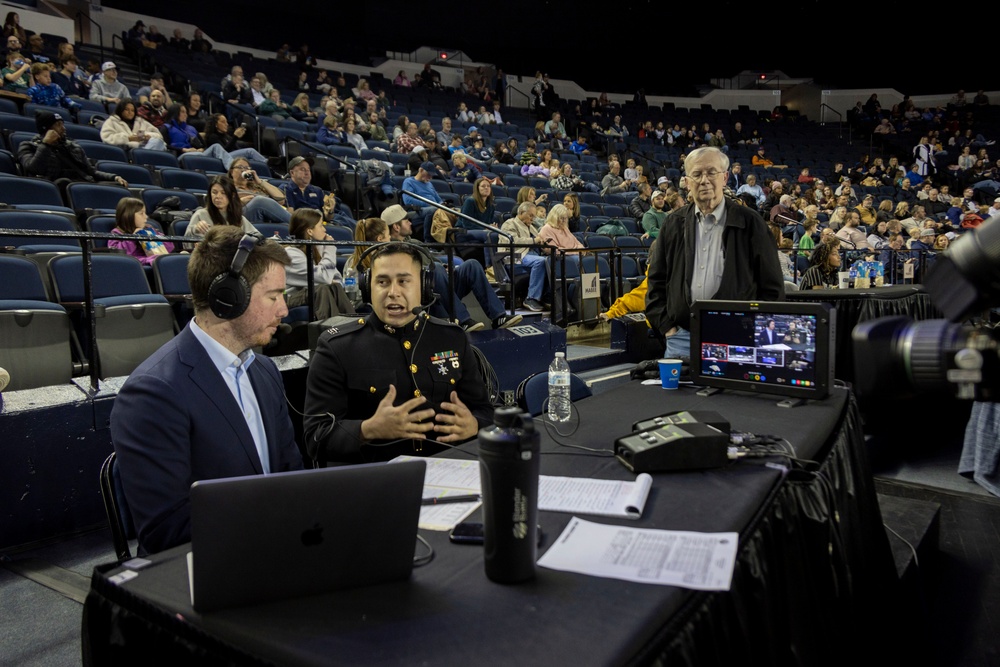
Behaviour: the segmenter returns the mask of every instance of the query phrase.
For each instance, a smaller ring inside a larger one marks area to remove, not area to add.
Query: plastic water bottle
[[[853,288],[855,281],[857,277],[857,270],[856,265],[851,265],[849,272],[849,287]]]
[[[564,352],[557,352],[554,359],[549,368],[548,377],[548,415],[550,420],[554,422],[567,422],[571,416],[570,381],[570,372]]]
[[[344,285],[346,294],[348,298],[355,306],[359,305],[360,299],[360,290],[357,281],[358,280],[356,268],[351,266],[344,269]]]

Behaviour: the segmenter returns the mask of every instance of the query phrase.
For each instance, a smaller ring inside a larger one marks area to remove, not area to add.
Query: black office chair
[[[548,397],[548,372],[544,371],[530,376],[521,382],[515,391],[515,397],[518,404],[521,408],[533,416],[537,416],[545,410]],[[570,401],[574,402],[592,395],[592,391],[585,381],[575,374],[570,373]]]
[[[102,465],[100,473],[100,487],[105,509],[112,535],[113,544],[119,563],[128,560],[132,557],[128,540],[136,538],[134,527],[125,497],[117,464],[116,453],[112,452]]]

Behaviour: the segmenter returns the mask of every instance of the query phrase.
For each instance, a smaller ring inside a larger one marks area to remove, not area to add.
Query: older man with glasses
[[[744,300],[780,300],[784,298],[784,285],[773,238],[762,218],[755,211],[723,197],[728,176],[729,158],[714,146],[693,150],[684,161],[691,203],[668,215],[650,254],[646,315],[650,323],[666,337],[666,356],[671,357],[690,356],[689,319],[693,301],[709,299]]]

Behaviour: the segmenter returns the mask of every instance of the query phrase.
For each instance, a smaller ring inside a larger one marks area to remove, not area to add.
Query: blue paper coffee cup
[[[661,359],[658,361],[662,388],[667,389],[677,389],[681,372],[682,363],[680,359]]]

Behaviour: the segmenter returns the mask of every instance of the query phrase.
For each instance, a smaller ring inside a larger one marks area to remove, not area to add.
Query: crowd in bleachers
[[[319,68],[305,44],[295,55],[285,44],[271,60],[220,51],[196,32],[190,42],[177,30],[171,40],[139,21],[126,36],[126,52],[114,55],[119,63],[137,62],[153,75],[122,81],[116,62],[91,63],[84,73],[72,45],[27,35],[13,16],[4,28],[9,52],[3,87],[12,94],[0,100],[0,129],[7,149],[0,152],[0,202],[19,209],[45,209],[47,217],[0,217],[4,227],[135,232],[138,213],[108,228],[119,201],[141,202],[154,232],[195,238],[211,224],[233,224],[288,238],[293,210],[317,210],[329,238],[350,240],[360,220],[375,218],[395,204],[406,207],[415,238],[429,243],[460,242],[460,257],[483,264],[494,281],[521,282],[503,272],[498,236],[469,222],[467,217],[510,231],[524,243],[597,250],[597,256],[576,260],[575,271],[600,271],[605,286],[604,303],[642,281],[646,254],[667,214],[687,203],[684,155],[703,144],[721,148],[731,161],[728,195],[759,211],[772,227],[788,282],[813,287],[833,286],[834,255],[882,262],[887,282],[918,281],[933,259],[954,237],[1000,210],[1000,162],[988,158],[1000,117],[982,92],[967,102],[961,90],[946,108],[918,109],[909,101],[883,111],[874,95],[850,114],[855,130],[872,139],[873,154],[862,154],[839,136],[781,106],[766,114],[738,109],[650,107],[639,93],[629,104],[612,104],[605,95],[581,100],[560,99],[543,73],[537,75],[528,109],[505,106],[503,73],[477,69],[457,88],[448,88],[432,65],[388,79],[376,71],[364,76]],[[524,283],[514,293],[529,310],[543,310],[557,296],[544,279],[558,271],[548,264],[524,262]],[[32,245],[78,249],[81,241],[5,237],[0,245],[31,250]],[[352,248],[317,259],[337,284]],[[151,266],[158,264],[136,240],[107,243]],[[162,242],[155,255],[178,253],[188,244]],[[460,217],[427,205],[425,199],[450,206]],[[556,280],[568,280],[574,274],[563,265]],[[330,304],[344,305],[341,292],[331,292]]]

